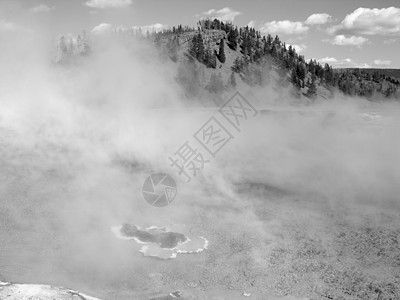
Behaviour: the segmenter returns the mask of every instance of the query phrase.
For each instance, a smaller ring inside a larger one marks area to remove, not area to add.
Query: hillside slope
[[[333,97],[335,93],[365,97],[371,100],[382,99],[400,99],[400,91],[399,70],[353,69],[334,69],[328,64],[322,65],[315,60],[306,60],[304,56],[297,53],[295,48],[281,41],[279,36],[262,36],[260,32],[247,26],[240,28],[230,23],[225,23],[217,19],[211,20],[200,20],[197,28],[177,26],[160,32],[148,33],[144,35],[132,31],[124,32],[115,32],[119,37],[124,36],[126,40],[139,39],[148,41],[159,49],[162,57],[170,59],[178,65],[177,82],[182,86],[187,97],[192,98],[212,94],[219,95],[227,91],[244,87],[263,87],[268,86],[276,88],[287,87],[295,98],[302,98],[306,97],[310,99]],[[71,57],[88,56],[93,51],[86,33],[75,37],[63,36],[58,40],[55,61],[59,63],[71,62]]]
[[[159,42],[160,49],[165,52],[174,60],[181,63],[185,63],[188,55],[193,58],[199,70],[201,84],[192,83],[206,88],[208,83],[212,85],[207,90],[212,93],[218,94],[236,84],[231,82],[239,79],[239,82],[252,86],[264,86],[270,84],[271,75],[280,82],[284,79],[290,82],[298,90],[293,94],[306,96],[313,99],[319,96],[324,98],[331,97],[334,92],[339,92],[352,96],[363,96],[370,99],[385,98],[400,98],[400,94],[398,90],[400,83],[396,77],[390,77],[397,74],[394,69],[390,72],[378,72],[373,69],[360,70],[356,69],[350,70],[340,69],[334,70],[329,64],[321,65],[315,60],[306,61],[304,56],[297,54],[295,48],[280,41],[278,35],[274,38],[270,35],[261,37],[261,33],[253,28],[245,27],[239,29],[231,24],[226,24],[216,19],[199,21],[198,30],[186,28],[187,32],[181,32],[177,30],[162,32],[155,35],[155,40]],[[223,60],[219,59],[223,51]],[[221,43],[224,44],[221,51]],[[218,76],[212,76],[214,72]],[[192,92],[187,94],[197,94]]]

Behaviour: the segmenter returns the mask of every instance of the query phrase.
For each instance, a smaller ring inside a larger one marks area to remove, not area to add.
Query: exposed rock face
[[[100,299],[83,294],[73,290],[62,288],[55,287],[47,285],[25,284],[15,284],[3,282],[0,282],[0,299],[15,300],[78,300],[100,300]]]

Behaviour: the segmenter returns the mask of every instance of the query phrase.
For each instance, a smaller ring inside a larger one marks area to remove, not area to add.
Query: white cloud
[[[16,31],[18,28],[19,27],[15,24],[14,23],[3,20],[0,20],[0,31]]]
[[[250,28],[255,28],[256,24],[257,23],[253,20],[252,20],[246,25]]]
[[[237,11],[234,10],[228,7],[226,7],[219,10],[214,9],[210,9],[209,11],[203,13],[202,16],[204,16],[212,18],[216,18],[223,21],[230,21],[232,22],[238,16],[242,14],[241,12]]]
[[[353,36],[347,37],[344,35],[337,35],[331,40],[325,40],[323,41],[329,42],[334,45],[343,46],[355,46],[360,47],[364,45],[364,44],[368,42],[368,39],[360,36]]]
[[[384,40],[384,42],[382,43],[389,45],[393,44],[397,42],[397,39],[387,39],[389,40]]]
[[[326,63],[330,64],[335,63],[339,61],[335,58],[333,57],[324,57],[326,58],[317,59],[317,61],[324,64],[325,63]]]
[[[147,31],[152,32],[158,32],[169,28],[169,26],[164,24],[156,23],[154,24],[142,26],[134,26],[131,28],[135,31],[138,31],[139,29],[139,27],[144,35]]]
[[[324,57],[326,58],[317,59],[315,60],[321,64],[329,63],[328,64],[335,68],[371,68],[371,65],[367,63],[358,63],[349,58],[341,59],[337,59],[333,57]]]
[[[84,5],[85,5],[92,8],[97,8],[101,9],[108,8],[119,8],[129,6],[132,2],[132,0],[89,0],[84,3]]]
[[[31,12],[36,13],[44,13],[49,12],[55,10],[55,7],[50,7],[44,4],[39,4],[39,5],[32,8],[31,11]]]
[[[292,47],[294,47],[297,53],[301,53],[302,52],[306,49],[307,49],[307,46],[304,44],[296,45],[298,44],[291,44]],[[289,46],[288,44],[287,46]]]
[[[392,63],[391,62],[390,60],[381,60],[377,59],[376,61],[375,59],[373,63],[376,65],[381,66],[388,66]]]
[[[107,23],[101,23],[93,28],[91,32],[98,35],[105,34],[113,32],[124,33],[122,32],[127,32],[132,30],[135,32],[139,32],[140,29],[142,33],[142,34],[146,34],[147,31],[152,32],[158,32],[168,28],[170,26],[158,23],[157,23],[149,25],[141,26],[123,27],[125,26],[115,26],[111,24]]]
[[[11,33],[14,32],[23,33],[27,33],[32,32],[32,30],[28,28],[22,26],[13,22],[11,22],[4,20],[0,20],[0,33],[5,32]]]
[[[360,7],[346,16],[340,24],[331,28],[331,33],[347,33],[354,34],[377,35],[400,35],[400,8],[392,7],[377,9],[379,8],[364,8]]]
[[[109,33],[113,31],[114,31],[115,27],[114,29],[113,25],[106,23],[101,23],[93,28],[91,32],[94,34],[100,34]]]
[[[310,15],[307,19],[306,18],[305,24],[312,25],[322,25],[328,23],[332,21],[332,18],[329,14],[325,13],[318,13]]]
[[[299,35],[302,34],[306,34],[308,31],[309,27],[305,26],[302,22],[294,21],[285,20],[281,21],[276,21],[268,22],[261,26],[260,31],[262,32],[274,34],[295,34]]]

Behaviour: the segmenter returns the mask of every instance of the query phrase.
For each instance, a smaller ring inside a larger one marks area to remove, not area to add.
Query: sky
[[[199,1],[189,0],[0,0],[0,34],[5,31],[44,30],[54,37],[67,33],[77,34],[84,30],[95,33],[120,28],[142,27],[146,30],[158,30],[180,24],[194,27],[199,19],[216,17],[222,20],[230,21],[239,26],[252,26],[264,34],[278,35],[282,41],[292,45],[307,59],[316,59],[322,63],[326,62],[336,67],[400,68],[400,56],[398,55],[400,43],[400,0],[339,0],[335,1],[319,0],[282,0],[278,1],[262,0],[250,0],[246,1],[230,0]]]

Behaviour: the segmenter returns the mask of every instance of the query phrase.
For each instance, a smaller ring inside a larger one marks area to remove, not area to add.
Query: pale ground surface
[[[53,287],[46,285],[15,284],[0,282],[0,299],[9,300],[32,300],[36,299],[41,300],[55,300],[53,299],[62,300],[101,300],[72,290],[60,288]]]
[[[80,158],[80,150],[61,144],[48,144],[44,138],[33,150],[19,139],[15,132],[2,129],[0,133],[2,140],[0,163],[1,190],[0,197],[0,281],[32,284],[47,284],[52,286],[67,287],[101,299],[111,300],[165,298],[171,291],[182,290],[182,299],[386,299],[400,299],[400,253],[399,248],[400,226],[398,194],[394,194],[395,188],[380,198],[379,194],[370,194],[370,187],[364,186],[367,193],[351,194],[338,192],[332,202],[329,185],[325,186],[326,190],[298,190],[295,184],[287,186],[264,180],[267,176],[263,173],[249,181],[232,179],[234,190],[225,192],[217,179],[200,178],[201,188],[196,184],[181,188],[175,202],[165,209],[152,210],[140,197],[139,190],[144,177],[140,174],[140,165],[98,163],[95,158],[88,164]],[[178,255],[176,259],[162,260],[142,256],[136,242],[117,239],[109,227],[128,221],[141,226],[169,226],[170,222],[185,224],[186,230],[195,236],[205,236],[209,241],[208,250],[192,255]],[[2,287],[2,292],[19,291],[28,286]],[[259,160],[256,165],[246,167],[248,171],[256,171],[264,162]],[[294,145],[299,152],[304,145]],[[335,165],[328,172],[337,172]],[[283,156],[291,153],[276,153]],[[216,163],[209,168],[218,168]]]

